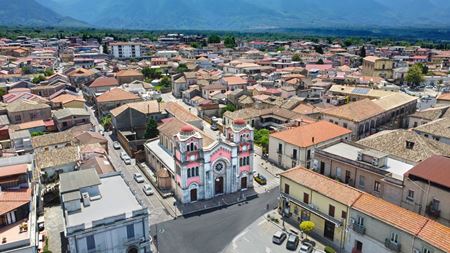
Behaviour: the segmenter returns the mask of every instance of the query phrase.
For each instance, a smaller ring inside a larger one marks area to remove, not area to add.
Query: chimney
[[[315,143],[315,139],[313,135],[312,139],[312,143]]]

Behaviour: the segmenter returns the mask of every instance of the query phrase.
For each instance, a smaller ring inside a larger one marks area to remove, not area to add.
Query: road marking
[[[238,245],[237,247],[236,241],[241,237],[245,235],[248,231],[248,229],[245,229],[244,231],[239,234],[234,238],[232,242],[233,248],[233,249],[237,249]]]
[[[271,253],[272,252],[270,248],[269,247],[265,247],[265,252],[267,253]]]
[[[258,223],[258,226],[260,226],[267,222],[266,218],[265,220],[264,218],[262,221]]]

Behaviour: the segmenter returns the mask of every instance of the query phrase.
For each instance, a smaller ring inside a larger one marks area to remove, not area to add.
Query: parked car
[[[113,144],[113,148],[116,149],[116,150],[121,148],[121,146],[119,142],[118,141],[114,141]]]
[[[273,235],[272,242],[276,244],[281,245],[287,237],[286,233],[282,231],[278,231]]]
[[[144,192],[147,196],[152,195],[154,194],[152,193],[154,193],[152,188],[151,188],[150,184],[146,184],[143,186],[143,190]]]
[[[131,163],[131,158],[127,156],[128,157],[126,157],[123,159],[125,164],[127,165],[131,165],[132,161]]]
[[[299,242],[299,238],[298,236],[293,234],[289,234],[286,245],[286,249],[291,250],[296,250],[298,246]]]
[[[135,181],[138,183],[143,183],[145,181],[143,176],[141,175],[143,174],[138,173],[134,173],[134,177],[133,175]]]
[[[262,175],[258,173],[256,177],[254,177],[254,180],[260,184],[261,185],[266,185],[267,183],[267,179]]]
[[[214,131],[217,131],[218,129],[218,128],[217,124],[213,123],[213,125],[212,123],[210,129]]]
[[[311,243],[307,242],[302,242],[299,253],[312,253],[314,249],[313,245]]]
[[[120,157],[123,161],[125,157],[129,157],[127,153],[124,151],[123,150],[120,154]]]

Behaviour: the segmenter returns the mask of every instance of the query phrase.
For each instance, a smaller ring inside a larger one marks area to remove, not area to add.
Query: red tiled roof
[[[93,81],[89,87],[102,87],[113,86],[117,86],[119,85],[118,80],[112,77],[99,77]]]
[[[309,124],[278,132],[271,134],[271,138],[272,137],[279,139],[296,146],[301,147],[308,147],[316,144],[334,139],[351,133],[352,131],[348,129],[341,127],[326,121],[320,121],[313,123]]]
[[[16,190],[8,191],[4,191],[0,192],[0,215],[4,214],[18,208],[19,207],[28,203],[31,201],[31,190],[32,189],[29,188],[25,189]]]
[[[0,167],[0,178],[2,177],[16,175],[22,174],[26,173],[28,168],[27,164],[17,164],[19,165],[15,165]]]
[[[450,188],[450,158],[443,156],[434,155],[418,164],[406,173],[407,176],[412,175],[432,182]]]
[[[138,99],[140,98],[136,95],[132,93],[119,88],[116,88],[104,93],[98,97],[97,98],[97,102],[108,102],[126,100],[133,100]]]
[[[444,251],[445,252],[450,252],[450,227],[441,224],[431,220],[429,220],[423,228],[418,235],[419,238],[440,249]]]

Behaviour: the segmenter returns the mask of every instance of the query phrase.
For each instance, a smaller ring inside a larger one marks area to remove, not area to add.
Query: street
[[[151,225],[151,232],[153,236],[157,233],[157,245],[160,253],[170,253],[174,252],[181,253],[214,253],[221,252],[233,239],[238,234],[265,213],[267,212],[267,203],[273,210],[277,205],[277,199],[279,192],[278,188],[259,195],[259,197],[248,202],[231,206],[212,212],[201,214],[187,218],[179,218],[175,220],[165,222]]]

